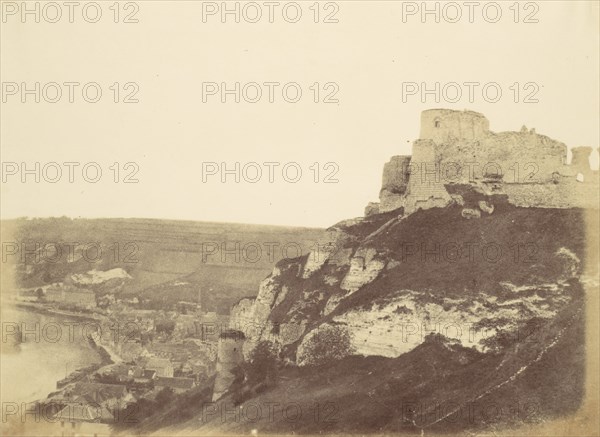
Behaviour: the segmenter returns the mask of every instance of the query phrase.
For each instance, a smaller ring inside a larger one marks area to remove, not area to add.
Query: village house
[[[128,403],[136,400],[128,391],[124,385],[99,383],[79,382],[65,393],[65,398],[69,403],[98,405],[105,407],[111,411]]]
[[[139,366],[132,366],[129,371],[129,374],[135,384],[149,384],[156,379],[157,375],[156,370],[146,369]]]
[[[81,308],[90,309],[96,307],[96,297],[94,291],[67,286],[61,283],[47,288],[44,297],[46,301],[72,305]]]
[[[155,316],[155,311],[151,310],[135,309],[128,309],[124,312],[125,320],[132,321],[136,324],[138,328],[141,332],[145,332],[154,330],[155,324],[154,318]]]
[[[182,393],[191,389],[195,386],[195,380],[191,378],[179,377],[157,377],[155,381],[155,387],[160,388],[170,388],[176,393]]]
[[[173,377],[174,373],[174,369],[172,364],[169,359],[163,358],[153,357],[149,357],[144,367],[145,370],[155,370],[157,377]]]
[[[96,297],[94,292],[90,290],[82,289],[73,289],[66,292],[64,296],[64,303],[78,307],[83,308],[90,309],[96,307]]]
[[[112,413],[105,407],[100,407],[96,405],[80,404],[74,403],[66,406],[57,413],[53,422],[57,430],[57,434],[66,437],[72,437],[86,435],[91,435],[98,436],[111,434],[111,424],[115,419]]]
[[[120,341],[115,347],[118,354],[124,362],[130,362],[134,361],[140,357],[149,354],[145,347],[142,346],[141,342],[137,341]]]
[[[64,302],[64,296],[65,290],[61,284],[53,285],[47,288],[46,288],[44,297],[46,301],[53,302]]]

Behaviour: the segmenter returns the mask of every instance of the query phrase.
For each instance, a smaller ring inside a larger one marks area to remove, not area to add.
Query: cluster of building
[[[62,282],[46,289],[44,299],[49,302],[70,306],[81,309],[88,309],[96,308],[96,296],[94,292],[88,289],[66,286]]]
[[[70,385],[58,395],[53,397],[49,406],[59,411],[48,421],[60,428],[61,435],[111,435],[111,425],[117,421],[123,406],[135,401],[135,397],[130,393],[124,385],[109,384],[85,381]]]
[[[88,368],[75,370],[63,380],[57,382],[58,391],[48,399],[61,408],[53,413],[53,423],[60,428],[60,435],[111,435],[115,423],[136,418],[122,415],[135,415],[135,411],[127,409],[129,405],[135,405],[142,400],[153,401],[165,389],[177,394],[185,393],[206,382],[217,372],[216,397],[226,392],[233,380],[232,370],[240,362],[243,340],[232,339],[221,331],[229,326],[229,317],[202,310],[200,303],[181,301],[171,310],[142,309],[136,297],[126,299],[107,287],[98,292],[97,288],[73,280],[71,276],[63,281],[32,288],[19,290],[18,300],[31,302],[51,310],[60,309],[97,313],[94,318],[96,329],[90,332],[93,341],[114,363],[107,365],[98,364]]]
[[[211,353],[212,346],[196,339],[187,339],[176,343],[158,342],[140,347],[139,352],[130,361],[114,363],[100,368],[95,373],[65,387],[51,398],[51,402],[61,405],[61,410],[56,413],[53,422],[61,428],[62,435],[78,435],[85,434],[110,435],[113,425],[125,421],[131,422],[136,420],[136,408],[127,410],[129,406],[142,399],[154,400],[165,388],[177,394],[187,392],[206,380],[216,366],[216,345]]]
[[[19,300],[30,301],[40,301],[61,306],[71,307],[75,309],[86,310],[90,310],[97,307],[96,294],[91,290],[84,288],[80,288],[64,282],[58,282],[38,287],[28,288],[18,290]]]

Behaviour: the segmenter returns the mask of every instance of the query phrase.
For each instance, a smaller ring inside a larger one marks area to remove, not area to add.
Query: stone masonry
[[[367,215],[386,212],[403,207],[405,214],[434,207],[443,207],[454,201],[445,188],[452,184],[471,184],[481,186],[493,182],[497,194],[506,194],[510,202],[516,205],[555,208],[598,208],[598,171],[591,170],[589,160],[593,150],[590,146],[572,148],[572,162],[567,166],[567,146],[524,126],[517,132],[493,132],[489,130],[489,123],[485,116],[476,112],[445,109],[425,110],[421,115],[420,138],[414,142],[412,156],[394,156],[384,167],[379,203],[370,203],[367,209]]]

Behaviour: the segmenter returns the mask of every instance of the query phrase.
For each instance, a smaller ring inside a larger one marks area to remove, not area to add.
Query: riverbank
[[[72,312],[49,307],[43,304],[28,302],[15,302],[14,307],[18,309],[35,312],[45,315],[52,316],[66,317],[70,319],[99,322],[107,320],[106,316],[95,314],[72,313]]]
[[[88,338],[88,343],[92,349],[96,351],[100,357],[101,362],[93,365],[77,369],[63,379],[56,382],[57,391],[49,394],[46,399],[52,396],[59,394],[62,389],[71,384],[79,382],[89,377],[102,368],[115,363],[113,360],[113,355],[103,346],[99,344],[97,339],[91,334]]]
[[[96,333],[92,333],[89,337],[89,341],[94,344],[94,345],[98,350],[102,350],[102,356],[106,358],[107,363],[103,365],[108,365],[123,362],[122,358],[118,355],[112,347],[105,345],[100,342],[100,336]]]
[[[92,325],[99,326],[109,322],[107,317],[90,314],[81,314],[49,308],[36,303],[12,302],[9,307],[3,307],[3,322],[11,321],[19,326],[25,326],[25,331],[29,330],[28,337],[15,348],[13,353],[4,353],[7,348],[2,347],[2,392],[3,398],[13,397],[12,402],[48,402],[49,398],[60,394],[63,388],[77,382],[92,379],[94,374],[104,367],[121,361],[119,355],[108,346],[101,343]],[[21,371],[25,368],[32,372],[26,378]],[[67,331],[63,325],[70,325]],[[83,328],[76,325],[89,325]]]
[[[19,302],[15,304],[15,308],[27,311],[30,311],[49,316],[56,317],[62,317],[90,322],[109,322],[109,319],[105,316],[97,314],[87,314],[75,313],[68,311],[48,307],[43,304]],[[123,361],[113,348],[102,343],[98,334],[92,333],[86,337],[90,346],[98,352],[102,359],[100,367],[116,363]]]

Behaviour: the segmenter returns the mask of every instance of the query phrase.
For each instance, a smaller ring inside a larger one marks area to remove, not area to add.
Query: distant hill
[[[162,306],[184,300],[195,302],[201,292],[204,310],[228,314],[231,305],[244,296],[255,295],[259,282],[270,272],[272,264],[281,260],[284,256],[293,257],[309,252],[314,244],[322,238],[324,230],[309,228],[149,219],[72,219],[54,218],[6,220],[1,221],[3,250],[7,260],[2,269],[14,269],[15,286],[19,288],[32,288],[63,281],[72,274],[81,274],[94,269],[104,271],[119,267],[125,269],[131,277],[123,288],[123,296],[138,297],[151,305]],[[22,242],[29,253],[22,258]],[[38,258],[32,253],[38,243]],[[99,255],[97,243],[102,250]]]

